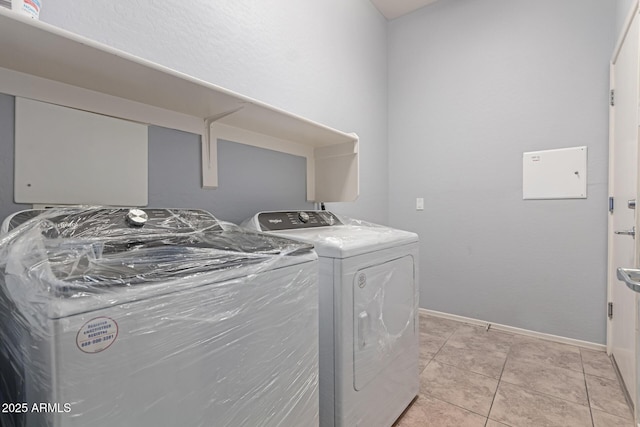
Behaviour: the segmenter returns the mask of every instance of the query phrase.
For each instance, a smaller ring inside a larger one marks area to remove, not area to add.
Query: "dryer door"
[[[415,289],[414,258],[408,255],[403,257],[358,270],[355,275],[353,284],[354,302],[354,389],[361,390],[399,355],[405,349],[411,346],[415,336]]]

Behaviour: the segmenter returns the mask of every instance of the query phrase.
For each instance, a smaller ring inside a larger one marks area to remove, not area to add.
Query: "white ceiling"
[[[422,7],[433,3],[438,0],[370,0],[383,15],[389,20],[391,20],[414,11]]]

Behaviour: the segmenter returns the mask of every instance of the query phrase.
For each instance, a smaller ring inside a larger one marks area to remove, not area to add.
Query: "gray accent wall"
[[[148,207],[155,207],[204,209],[215,213],[218,218],[238,223],[260,210],[295,209],[312,209],[314,204],[306,202],[306,162],[304,158],[227,141],[218,142],[219,190],[202,189],[200,136],[152,125],[149,129],[149,188]],[[0,222],[12,212],[31,208],[31,205],[13,203],[14,169],[14,97],[0,93]]]
[[[201,148],[199,136],[165,128],[149,127],[149,207],[176,207],[204,209],[215,213],[217,217],[233,222],[239,223],[256,212],[263,210],[277,210],[287,206],[291,209],[312,209],[314,204],[306,202],[306,162],[305,158],[226,141],[218,141],[219,188],[213,191],[201,188]]]
[[[608,108],[609,62],[615,39],[616,3],[602,0],[540,0],[535,2],[506,0],[444,0],[393,21],[389,25],[389,134],[390,224],[420,234],[420,307],[595,343],[606,342],[607,244]],[[588,198],[583,200],[522,200],[522,152],[584,145],[588,146]],[[415,211],[416,197],[425,198],[425,211]]]

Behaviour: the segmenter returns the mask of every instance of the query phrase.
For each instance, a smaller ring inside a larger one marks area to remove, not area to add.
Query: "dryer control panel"
[[[331,226],[342,225],[342,222],[333,213],[326,211],[281,211],[277,212],[263,212],[258,214],[258,220],[261,231],[273,231],[295,229],[300,229]]]

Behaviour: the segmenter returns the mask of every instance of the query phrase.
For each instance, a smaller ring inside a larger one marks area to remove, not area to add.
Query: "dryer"
[[[282,211],[278,212],[261,212],[243,223],[244,226],[313,244],[319,257],[320,277],[320,425],[327,427],[390,427],[419,393],[418,298],[418,236],[413,233],[340,217],[328,211]]]
[[[36,427],[195,426],[318,426],[318,364],[317,257],[311,245],[241,229],[200,210],[83,208],[20,212],[7,219],[0,242],[0,396],[13,407],[1,415],[0,425]]]

